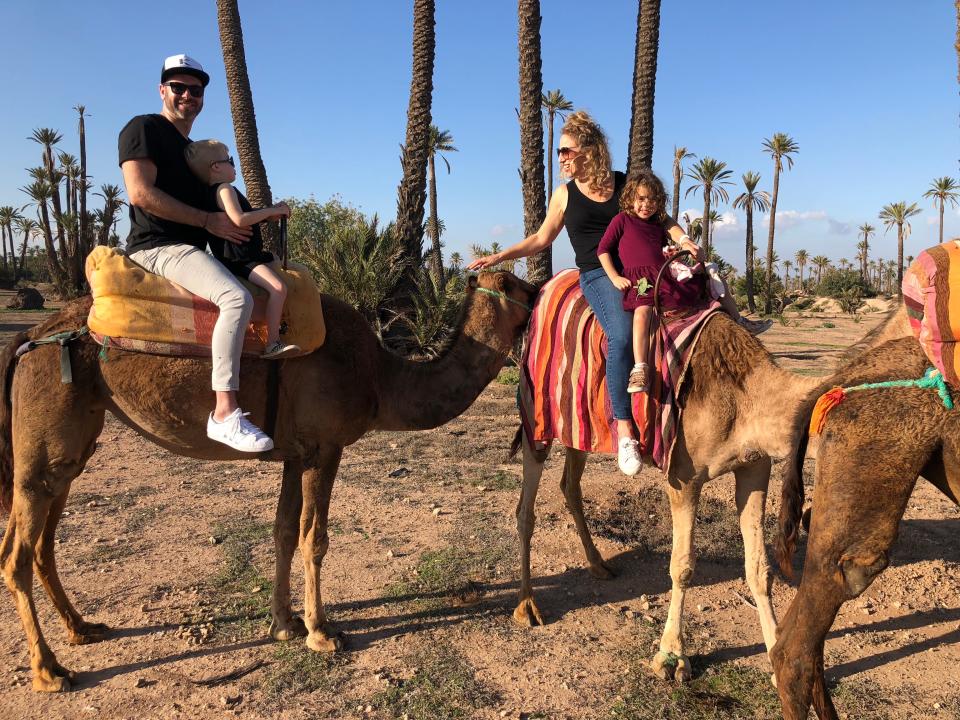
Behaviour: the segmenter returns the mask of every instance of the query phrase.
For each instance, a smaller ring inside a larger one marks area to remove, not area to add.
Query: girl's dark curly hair
[[[642,169],[629,174],[620,196],[620,207],[622,211],[632,216],[637,216],[634,208],[635,200],[640,188],[646,188],[656,202],[656,208],[655,217],[659,222],[664,223],[668,217],[665,209],[667,200],[667,195],[664,185],[657,175],[648,169]]]

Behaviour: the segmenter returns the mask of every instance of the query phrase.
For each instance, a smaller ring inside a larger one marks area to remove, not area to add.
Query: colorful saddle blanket
[[[217,305],[193,295],[177,284],[140,268],[115,249],[99,246],[88,255],[85,270],[94,300],[87,322],[92,336],[104,345],[157,354],[209,356],[213,328],[219,313]],[[319,292],[308,268],[290,262],[288,270],[278,270],[288,287],[287,301],[281,319],[287,330],[281,335],[285,342],[299,345],[305,353],[314,351],[324,343],[326,333]],[[244,338],[243,354],[262,355],[266,339],[265,313],[267,293],[247,283],[254,297],[254,312]]]
[[[541,289],[534,307],[522,355],[519,400],[522,428],[530,444],[542,447],[557,439],[568,447],[590,452],[616,453],[616,425],[606,385],[606,338],[598,321],[583,295],[579,285],[579,273],[575,270],[563,270]],[[656,361],[657,369],[650,394],[637,393],[632,396],[633,417],[640,432],[642,454],[651,457],[656,465],[667,473],[682,409],[676,401],[688,360],[706,320],[720,307],[713,301],[709,306],[688,311],[684,316],[671,318],[657,343]]]
[[[955,390],[960,388],[960,354],[956,345],[960,339],[960,241],[953,240],[920,252],[904,275],[902,286],[904,301],[911,328],[933,366],[939,370],[946,381]]]

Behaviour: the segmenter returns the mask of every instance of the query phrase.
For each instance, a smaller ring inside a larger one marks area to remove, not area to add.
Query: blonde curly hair
[[[579,110],[569,115],[561,130],[562,134],[575,138],[584,158],[584,173],[588,187],[592,192],[599,193],[610,186],[612,179],[612,162],[607,140],[605,133],[586,111]]]

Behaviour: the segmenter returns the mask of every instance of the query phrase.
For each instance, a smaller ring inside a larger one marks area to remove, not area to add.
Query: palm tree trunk
[[[704,252],[704,256],[709,263],[711,251],[710,228],[709,214],[711,205],[710,198],[711,192],[710,188],[704,187],[704,213],[701,222]]]
[[[939,243],[943,245],[943,238],[944,216],[944,205],[945,203],[943,199],[941,199],[939,210]]]
[[[769,315],[772,311],[772,290],[775,223],[779,183],[780,165],[779,161],[775,159],[773,190],[771,200],[770,216],[767,251],[766,258],[766,287],[764,305],[764,313]]]
[[[398,192],[396,233],[402,240],[406,257],[414,266],[419,266],[422,260],[423,224],[429,139],[429,128],[431,123],[432,85],[435,51],[435,0],[414,0],[413,39],[413,61],[405,143],[402,150],[403,177]]]
[[[85,132],[84,107],[78,105],[79,119],[80,165],[80,185],[79,210],[80,214],[79,225],[84,258],[90,251],[92,246],[91,235],[87,213],[87,166]]]
[[[235,136],[237,154],[240,163],[247,196],[253,208],[263,208],[272,205],[272,196],[261,154],[253,100],[246,63],[241,21],[236,0],[217,0],[217,14],[220,39]],[[277,235],[273,227],[268,224],[263,227],[264,245],[271,250],[277,250]]]
[[[897,284],[897,293],[898,297],[902,296],[903,263],[903,223],[898,223],[898,245],[897,268],[897,274],[896,278]]]
[[[547,173],[548,177],[547,186],[547,204],[552,197],[553,171],[553,164],[554,126],[554,118],[555,114],[553,110],[549,108],[548,113],[548,141],[545,153],[547,164]]]
[[[541,21],[539,0],[519,0],[518,5],[519,94],[520,106],[519,110],[521,150],[521,161],[520,174],[523,194],[525,235],[529,236],[538,230],[546,215],[544,186],[542,180],[544,174],[542,121],[540,109],[542,100],[542,74],[540,29]],[[530,257],[527,262],[527,280],[536,285],[543,285],[552,275],[552,250],[549,246],[542,251]]]
[[[429,224],[432,243],[431,263],[433,275],[437,286],[441,286],[443,275],[442,257],[439,232],[439,223],[437,211],[437,197],[435,163],[435,158],[431,155],[428,160],[429,196],[430,215]]]
[[[676,222],[679,212],[679,206],[680,202],[679,198],[681,179],[681,170],[680,163],[676,160],[674,161],[673,176],[674,182],[673,187],[672,210],[672,217]]]
[[[756,312],[756,306],[754,296],[753,243],[753,211],[751,202],[746,202],[746,251],[745,255],[746,269],[745,273],[747,301],[749,312]]]
[[[49,178],[51,189],[50,198],[52,203],[54,215],[57,219],[57,239],[60,255],[52,248],[48,248],[48,264],[53,263],[57,269],[56,273],[51,273],[51,278],[57,286],[59,292],[66,295],[66,267],[69,267],[69,256],[66,243],[63,226],[59,219],[61,215],[61,202],[59,190],[59,183],[55,179],[52,146],[46,145],[44,155],[44,160]],[[44,202],[43,211],[46,234],[53,235],[49,219],[49,212]]]
[[[660,17],[660,0],[638,0],[638,11],[630,136],[627,167],[629,172],[644,168],[650,168],[652,161],[654,130],[654,108]]]
[[[49,213],[46,202],[39,202],[40,216],[42,227],[46,253],[46,262],[51,279],[57,287],[58,291],[64,294],[67,287],[67,280],[65,272],[57,257],[57,253],[53,241],[53,237],[50,222]]]

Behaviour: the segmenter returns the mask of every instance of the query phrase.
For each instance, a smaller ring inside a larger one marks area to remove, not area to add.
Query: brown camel
[[[335,651],[342,643],[328,625],[320,595],[320,568],[329,543],[327,525],[329,501],[342,451],[370,430],[415,430],[433,428],[461,414],[496,375],[527,321],[536,289],[506,272],[484,273],[470,283],[459,332],[446,355],[426,364],[407,361],[383,349],[358,312],[332,297],[324,297],[324,317],[328,331],[326,345],[311,355],[282,362],[275,449],[261,458],[285,463],[274,528],[277,564],[270,633],[278,641],[306,635],[306,644],[315,651]],[[14,361],[15,349],[27,336],[20,335],[0,356],[5,378],[0,405],[0,498],[11,513],[0,550],[0,569],[15,601],[28,642],[35,691],[67,691],[74,675],[60,665],[41,633],[32,595],[33,568],[67,627],[70,643],[81,644],[105,638],[107,627],[85,621],[70,603],[57,574],[54,537],[71,485],[93,453],[106,411],[162,447],[179,454],[202,459],[230,460],[248,456],[206,439],[205,423],[212,401],[209,359],[163,357],[111,350],[107,362],[98,359],[98,346],[87,338],[70,346],[73,384],[61,384],[59,346],[43,346]],[[239,401],[262,427],[267,408],[267,361],[244,360]],[[62,312],[28,334],[32,338],[83,326],[90,306],[89,297],[69,304]],[[304,620],[293,616],[290,599],[291,556],[298,544],[305,568]]]
[[[658,653],[651,662],[656,675],[683,682],[691,678],[691,667],[683,639],[683,604],[692,580],[696,557],[693,535],[698,503],[703,483],[732,471],[736,479],[736,501],[745,551],[745,576],[757,605],[763,637],[768,650],[774,645],[776,622],[769,594],[771,580],[762,527],[772,458],[784,458],[791,446],[794,414],[817,381],[780,369],[761,343],[726,316],[719,313],[707,322],[691,358],[679,403],[685,407],[669,475],[665,480],[673,522],[673,543],[670,571],[672,586],[670,606]],[[523,438],[523,485],[517,509],[517,520],[521,546],[521,579],[519,603],[513,617],[521,625],[544,624],[531,589],[530,548],[534,525],[534,504],[548,450],[537,451]],[[594,578],[607,579],[613,574],[594,545],[584,518],[580,483],[586,460],[586,452],[567,448],[561,487],[584,549],[589,571]]]
[[[864,592],[888,564],[889,552],[916,481],[921,474],[955,503],[960,504],[960,410],[946,410],[937,393],[927,388],[872,389],[850,393],[830,412],[818,447],[813,504],[803,574],[797,593],[787,610],[771,654],[785,719],[806,719],[811,702],[820,720],[838,719],[824,680],[824,640],[842,604]],[[802,467],[808,436],[807,424],[816,398],[832,386],[848,387],[864,383],[920,378],[930,363],[913,337],[893,340],[868,351],[817,389],[802,406],[796,420],[797,445],[792,449],[784,477],[777,559],[789,577],[803,503]]]

